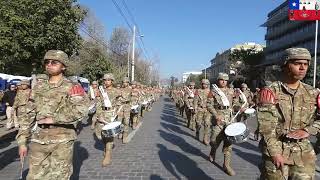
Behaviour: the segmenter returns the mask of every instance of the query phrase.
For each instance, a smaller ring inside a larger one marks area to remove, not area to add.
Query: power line
[[[131,31],[132,33],[133,31],[133,29],[127,18],[125,14],[122,10],[118,3],[114,0],[112,0],[113,4],[114,4],[118,11],[124,19],[127,25]],[[149,57],[145,54],[147,54],[145,48],[140,45],[139,41],[138,40],[138,45],[141,50],[142,48],[143,55],[144,55],[147,60],[148,58]],[[135,21],[133,17],[133,15],[132,18],[134,25],[136,25]],[[141,36],[140,35],[139,38],[141,42],[142,40]],[[126,8],[128,12],[129,12],[129,10],[130,9]],[[131,15],[132,15],[131,12],[130,12],[129,17],[131,13]],[[140,34],[139,30],[138,33],[139,34]]]

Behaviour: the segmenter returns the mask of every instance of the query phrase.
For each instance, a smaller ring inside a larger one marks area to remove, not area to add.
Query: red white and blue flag
[[[320,20],[320,0],[289,0],[289,20]]]

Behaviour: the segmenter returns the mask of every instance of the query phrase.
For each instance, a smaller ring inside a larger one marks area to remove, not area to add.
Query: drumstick
[[[20,177],[18,178],[22,180],[23,179],[23,175],[24,163],[24,156],[22,156],[20,160],[21,166]]]

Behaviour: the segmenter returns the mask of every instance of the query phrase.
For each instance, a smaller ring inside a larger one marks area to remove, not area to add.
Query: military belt
[[[75,129],[74,125],[68,124],[39,124],[38,127],[40,127],[42,129],[47,129],[62,128],[71,129],[75,130]]]
[[[286,135],[281,135],[283,136],[280,136],[279,140],[283,142],[289,143],[293,142],[294,143],[301,142],[305,139],[295,139],[286,137]]]
[[[215,106],[215,109],[222,110],[230,109],[229,108],[229,106]]]

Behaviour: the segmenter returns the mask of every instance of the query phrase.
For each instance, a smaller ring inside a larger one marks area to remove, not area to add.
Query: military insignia
[[[265,88],[260,91],[259,102],[262,104],[276,104],[276,99],[274,94],[270,89],[266,88]]]

